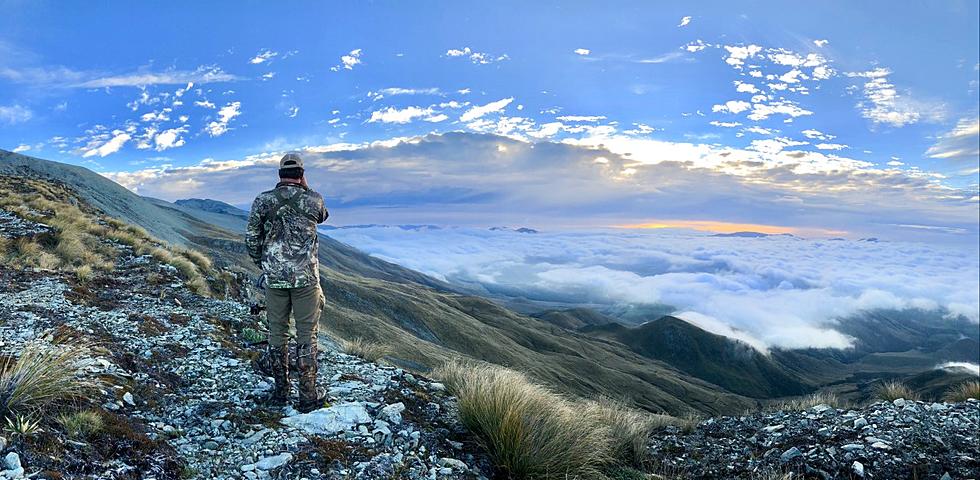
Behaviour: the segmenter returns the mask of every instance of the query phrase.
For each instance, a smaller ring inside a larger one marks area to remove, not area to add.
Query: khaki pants
[[[266,299],[267,319],[269,330],[269,343],[276,347],[284,345],[288,342],[290,335],[290,311],[295,319],[296,340],[299,345],[310,345],[316,343],[318,323],[322,308],[322,294],[318,283],[305,287],[285,289],[266,288]]]

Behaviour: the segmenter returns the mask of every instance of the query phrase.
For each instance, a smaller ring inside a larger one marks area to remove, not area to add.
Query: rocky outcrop
[[[893,402],[880,402],[858,409],[841,411],[828,405],[819,405],[803,412],[782,412],[760,413],[739,417],[719,417],[703,421],[689,434],[672,427],[653,437],[648,450],[665,471],[680,472],[692,478],[718,479],[757,478],[767,472],[796,472],[815,479],[852,478],[885,479],[916,478],[970,479],[980,477],[980,402],[973,400],[962,403],[928,403],[900,399]]]

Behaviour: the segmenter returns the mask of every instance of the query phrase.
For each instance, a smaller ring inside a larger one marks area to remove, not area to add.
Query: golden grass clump
[[[898,399],[913,400],[918,400],[919,396],[901,382],[893,380],[884,382],[877,386],[874,391],[874,398],[883,401],[893,401]]]
[[[610,427],[612,454],[615,458],[635,467],[641,467],[648,463],[647,445],[650,437],[654,430],[670,424],[677,424],[662,417],[675,418],[664,415],[655,415],[634,409],[620,402],[605,398],[596,400],[584,402],[581,409],[582,415],[590,418],[599,424]]]
[[[433,374],[444,382],[451,393],[457,396],[460,420],[481,440],[495,464],[511,478],[565,479],[574,478],[604,479],[604,469],[615,462],[614,434],[604,420],[609,420],[609,413],[584,412],[581,406],[530,381],[520,373],[494,365],[452,362],[438,368]],[[593,407],[601,412],[603,407]]]
[[[39,410],[54,403],[84,396],[95,384],[83,376],[82,362],[89,350],[82,345],[70,344],[51,345],[39,342],[25,344],[18,357],[6,357],[0,361],[0,412],[5,416],[9,414],[15,415]]]
[[[344,353],[361,358],[370,362],[375,362],[379,360],[390,353],[390,348],[379,343],[368,341],[359,337],[351,340],[341,339],[340,344]]]
[[[975,381],[967,381],[950,388],[946,393],[943,399],[948,402],[963,402],[972,399],[980,399],[980,381],[973,380]]]
[[[835,408],[840,409],[847,407],[846,403],[839,398],[835,393],[829,392],[815,392],[808,395],[773,402],[763,407],[763,411],[805,411],[819,405],[828,405]]]

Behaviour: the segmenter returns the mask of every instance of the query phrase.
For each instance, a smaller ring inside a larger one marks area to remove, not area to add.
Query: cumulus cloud
[[[14,105],[6,106],[0,105],[0,123],[11,124],[22,123],[30,120],[33,116],[33,112],[29,109],[20,105]]]
[[[18,153],[31,150],[31,146],[26,144],[20,144],[12,150],[13,152]]]
[[[691,21],[693,16],[686,16],[682,17],[678,25],[676,26],[681,27],[687,26]]]
[[[500,112],[508,105],[513,102],[514,98],[510,97],[483,105],[472,107],[461,115],[460,120],[464,122],[469,122],[480,118],[490,113]]]
[[[416,106],[410,106],[405,108],[399,109],[394,107],[390,107],[372,112],[371,116],[368,122],[374,122],[403,124],[408,123],[417,118],[435,118],[432,108],[424,108]]]
[[[226,133],[229,129],[229,124],[233,119],[241,114],[240,108],[241,106],[241,102],[235,101],[227,104],[218,111],[218,119],[211,122],[207,125],[207,130],[211,137],[217,137]]]
[[[449,57],[464,57],[469,59],[474,64],[488,64],[501,61],[508,60],[509,56],[505,54],[497,55],[492,55],[488,53],[475,51],[469,47],[465,47],[461,49],[450,49],[444,54]]]
[[[185,140],[181,135],[186,132],[186,127],[179,127],[165,130],[158,134],[154,137],[155,147],[155,151],[162,151],[167,149],[180,147],[185,144]]]
[[[980,260],[974,248],[954,249],[915,244],[812,240],[790,237],[746,238],[722,238],[685,230],[561,231],[530,234],[470,228],[412,229],[373,227],[332,230],[329,235],[377,256],[455,283],[481,285],[492,290],[513,289],[535,299],[602,305],[659,304],[675,308],[675,314],[710,331],[740,339],[759,348],[849,347],[850,339],[835,329],[837,323],[861,312],[875,309],[942,308],[969,316],[975,322],[980,304]]]
[[[362,63],[361,59],[362,49],[353,49],[348,54],[341,56],[340,61],[341,63],[332,67],[331,70],[336,72],[342,69],[349,70],[353,70],[354,67]]]
[[[278,52],[273,51],[265,49],[249,60],[249,63],[255,65],[265,63],[269,61],[274,57],[278,56]]]
[[[813,42],[817,47],[821,47],[821,48],[825,46],[829,43],[829,40],[823,39],[818,39],[813,41]]]
[[[574,50],[574,53],[581,56],[586,56],[590,55],[591,51],[588,49],[583,48],[579,48]]]
[[[751,108],[753,105],[748,102],[737,100],[731,100],[721,104],[717,104],[712,107],[712,112],[723,112],[735,114],[745,111]]]
[[[724,46],[725,50],[729,53],[725,60],[729,64],[736,68],[740,68],[744,65],[744,61],[747,59],[753,58],[763,50],[761,46],[755,45],[742,46],[739,45],[735,46]]]

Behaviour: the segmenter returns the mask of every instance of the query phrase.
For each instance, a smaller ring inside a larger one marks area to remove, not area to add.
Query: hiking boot
[[[274,379],[274,387],[266,399],[266,403],[273,406],[282,406],[287,404],[290,392],[289,375],[288,364],[289,366],[289,350],[288,346],[275,346],[269,345],[266,355],[269,361],[263,363],[260,359],[259,366],[269,369],[267,375]]]
[[[297,346],[297,365],[299,372],[299,404],[296,409],[303,413],[308,413],[312,411],[323,407],[326,402],[326,397],[317,389],[318,353],[317,344],[305,345],[301,344]]]

